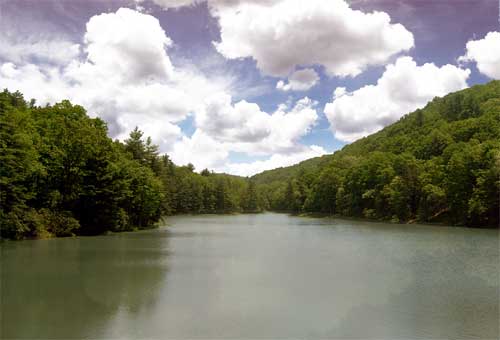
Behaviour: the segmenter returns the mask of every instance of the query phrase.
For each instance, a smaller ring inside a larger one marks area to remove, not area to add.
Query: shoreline
[[[130,230],[116,231],[108,231],[104,233],[92,235],[78,234],[67,236],[56,236],[52,234],[45,235],[42,237],[33,237],[15,240],[17,239],[0,238],[0,244],[4,242],[18,241],[59,239],[66,238],[86,237],[105,236],[126,233],[132,233],[156,229],[163,227],[169,228],[169,225],[166,220],[170,217],[183,216],[190,216],[194,217],[199,216],[217,216],[221,217],[226,216],[251,215],[256,215],[269,213],[284,214],[296,217],[322,219],[327,219],[325,218],[353,221],[380,223],[387,223],[393,225],[409,226],[412,225],[419,225],[439,227],[459,228],[472,229],[490,229],[494,230],[500,228],[497,226],[490,226],[472,227],[464,225],[453,225],[442,223],[419,222],[415,220],[411,220],[406,222],[393,222],[388,220],[378,219],[373,219],[362,217],[342,216],[344,215],[312,212],[299,213],[295,213],[287,211],[265,210],[266,211],[254,212],[242,212],[220,213],[192,214],[184,214],[168,215],[162,216],[161,220],[147,228],[134,228]]]

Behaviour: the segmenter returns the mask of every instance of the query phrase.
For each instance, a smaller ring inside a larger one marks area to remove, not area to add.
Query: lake
[[[417,225],[400,225],[325,218],[318,219],[268,213],[256,215],[168,217],[168,226],[153,230],[104,236],[10,242],[1,243],[1,334],[3,338],[160,338],[164,339],[197,338],[399,338],[499,338],[499,231]]]

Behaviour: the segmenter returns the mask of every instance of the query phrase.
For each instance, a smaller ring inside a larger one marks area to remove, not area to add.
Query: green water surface
[[[499,338],[499,231],[416,225],[398,225],[323,218],[319,219],[267,213],[258,215],[170,217],[165,221],[170,226],[148,231],[102,236],[1,243],[1,337],[6,338],[86,338],[156,338],[160,339],[211,338],[267,339],[286,338],[398,338]]]

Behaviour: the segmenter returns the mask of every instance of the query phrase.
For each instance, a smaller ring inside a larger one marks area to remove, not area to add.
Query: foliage
[[[498,226],[500,201],[500,80],[477,86],[433,100],[424,108],[404,116],[397,122],[372,135],[346,146],[333,154],[308,160],[292,167],[270,170],[249,178],[213,173],[206,169],[197,174],[192,165],[176,166],[167,155],[160,155],[157,147],[136,128],[124,143],[111,140],[107,135],[107,126],[100,118],[89,118],[84,108],[66,101],[50,106],[38,107],[33,100],[28,103],[19,92],[12,93],[6,90],[0,93],[0,237],[16,239],[42,237],[98,234],[106,232],[150,228],[164,215],[177,214],[256,212],[267,210],[298,212],[312,212],[397,221],[437,222],[473,226]]]
[[[308,160],[294,166],[267,171],[252,178],[259,184],[272,209],[299,212],[313,212],[398,221],[440,222],[457,225],[478,226],[499,226],[500,166],[500,81],[493,81],[488,84],[477,86],[433,100],[426,107],[404,116],[397,122],[372,135],[357,141],[330,155]]]
[[[121,231],[148,228],[158,222],[162,215],[185,213],[230,213],[240,211],[258,212],[262,210],[258,192],[254,184],[249,185],[247,180],[239,177],[212,173],[207,170],[197,175],[192,165],[181,167],[174,165],[166,155],[159,155],[158,148],[136,128],[124,143],[113,141],[108,137],[106,124],[98,118],[90,118],[84,109],[65,100],[52,106],[36,107],[33,100],[29,105],[19,92],[11,93],[6,90],[0,93],[0,163],[0,237],[17,239],[55,236],[90,235],[113,231]]]

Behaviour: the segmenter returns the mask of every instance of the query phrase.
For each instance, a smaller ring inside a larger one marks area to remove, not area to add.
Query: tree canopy
[[[249,178],[214,173],[206,169],[197,174],[192,164],[177,167],[167,155],[160,155],[157,146],[136,127],[124,142],[109,139],[106,123],[98,118],[90,118],[84,108],[66,101],[41,107],[24,99],[21,93],[4,90],[0,95],[0,237],[16,239],[38,237],[99,234],[104,232],[151,228],[165,215],[176,214],[259,212],[266,210],[319,213],[405,222],[409,221],[432,222],[471,226],[499,226],[500,197],[500,81],[494,81],[432,100],[426,107],[404,116],[397,122],[372,135],[357,141],[330,155],[308,160],[294,166],[267,171]]]
[[[262,190],[272,209],[296,212],[310,212],[398,221],[438,222],[456,225],[479,226],[499,226],[500,194],[500,81],[493,81],[485,85],[480,85],[435,99],[423,108],[404,116],[397,122],[370,136],[361,139],[330,155],[308,160],[294,166],[267,171],[256,175],[252,178]]]
[[[98,118],[90,118],[83,107],[64,101],[51,106],[39,107],[32,101],[28,104],[19,92],[13,93],[6,90],[0,93],[0,152],[0,232],[2,237],[15,239],[39,237],[100,234],[109,231],[122,231],[152,227],[163,215],[183,213],[230,213],[250,210],[254,212],[262,210],[261,201],[254,185],[243,178],[204,171],[200,174],[195,173],[193,165],[175,166],[167,155],[160,155],[157,146],[137,128],[131,132],[129,138],[122,143],[108,137],[106,123]]]

